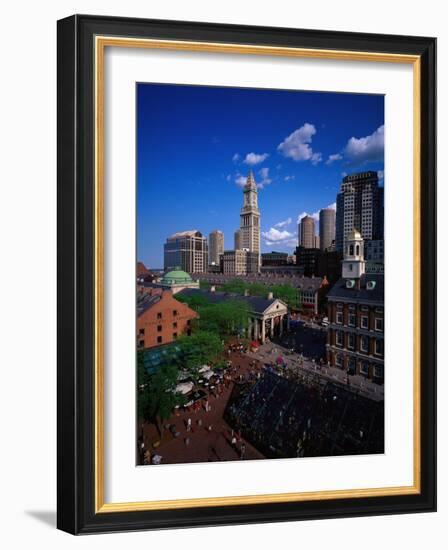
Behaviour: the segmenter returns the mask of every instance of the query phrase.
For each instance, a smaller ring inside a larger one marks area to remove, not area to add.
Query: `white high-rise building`
[[[257,253],[259,258],[258,265],[260,265],[260,212],[258,206],[258,192],[252,171],[250,171],[245,185],[243,189],[244,201],[240,216],[240,243],[241,249]]]
[[[343,178],[340,191],[337,196],[336,229],[336,250],[344,252],[347,236],[353,228],[360,232],[364,240],[374,240],[383,239],[384,235],[383,227],[384,195],[384,188],[378,186],[378,174],[375,170],[348,175]]]

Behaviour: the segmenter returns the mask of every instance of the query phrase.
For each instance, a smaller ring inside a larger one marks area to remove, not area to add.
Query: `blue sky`
[[[320,209],[334,203],[344,174],[367,170],[379,170],[382,179],[384,172],[384,96],[351,94],[170,85],[141,83],[137,85],[137,257],[149,267],[163,267],[163,245],[167,237],[177,231],[197,229],[206,235],[214,229],[223,230],[225,238],[225,248],[233,248],[233,233],[239,226],[239,215],[243,199],[242,186],[251,168],[259,188],[259,205],[261,213],[262,251],[293,251],[297,240],[297,222],[304,213],[316,215]]]

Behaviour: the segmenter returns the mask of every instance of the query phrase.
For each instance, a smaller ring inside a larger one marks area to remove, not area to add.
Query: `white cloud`
[[[284,240],[293,237],[293,234],[285,230],[281,231],[280,231],[274,227],[271,227],[268,232],[263,232],[262,234],[264,238],[270,241],[276,242]]]
[[[289,225],[292,223],[292,219],[293,218],[289,217],[287,219],[277,223],[273,226],[276,228],[281,228]]]
[[[269,177],[269,168],[267,167],[265,167],[261,169],[260,168],[259,173],[263,180]]]
[[[253,166],[261,163],[270,155],[266,153],[261,154],[257,154],[252,152],[247,154],[243,162],[248,165]]]
[[[239,153],[235,153],[232,158],[232,161],[236,163],[240,160],[241,157],[240,157]]]
[[[329,155],[328,160],[327,158],[326,164],[329,165],[336,161],[340,160],[344,157],[339,153],[335,153],[337,154],[333,154]]]
[[[383,181],[384,179],[384,170],[378,170],[377,173],[378,173],[378,177],[379,181]]]
[[[231,173],[230,175],[229,173],[226,177],[226,181],[230,182],[232,179]]]
[[[371,135],[359,138],[352,137],[348,141],[344,151],[346,158],[353,164],[363,164],[369,162],[382,161],[384,157],[384,124],[375,130]]]
[[[240,174],[237,174],[235,177],[235,183],[240,187],[244,187],[247,181],[247,178],[244,176]]]
[[[282,155],[295,161],[305,161],[309,160],[314,165],[318,164],[322,159],[322,154],[318,152],[313,152],[310,144],[314,135],[317,133],[314,125],[306,122],[303,126],[297,129],[287,137],[278,145],[277,149]]]
[[[288,175],[284,177],[284,180],[285,182],[294,180],[295,178],[295,176],[293,175]]]
[[[272,226],[267,232],[262,232],[262,235],[265,240],[265,245],[269,246],[293,248],[297,245],[297,237],[295,233],[291,233],[285,230],[281,231]]]
[[[318,153],[313,153],[312,157],[311,158],[311,162],[313,165],[317,165],[318,163],[322,161],[322,155],[319,151]]]
[[[257,188],[262,189],[266,186],[270,184],[272,180],[269,176],[269,169],[268,167],[264,167],[259,170],[259,174],[261,178],[261,181],[257,183]]]

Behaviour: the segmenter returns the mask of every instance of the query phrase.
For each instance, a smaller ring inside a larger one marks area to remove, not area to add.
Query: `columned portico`
[[[272,338],[276,335],[283,336],[285,319],[286,318],[289,324],[289,315],[286,304],[277,300],[276,301],[275,306],[267,308],[264,312],[252,317],[252,323],[255,324],[253,334],[254,338],[261,341],[261,343],[265,343],[267,337]]]

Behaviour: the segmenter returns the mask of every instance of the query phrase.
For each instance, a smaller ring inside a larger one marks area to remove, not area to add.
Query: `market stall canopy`
[[[192,390],[194,386],[194,382],[185,382],[177,385],[175,389],[175,393],[179,393],[183,395],[187,394],[188,393]]]

